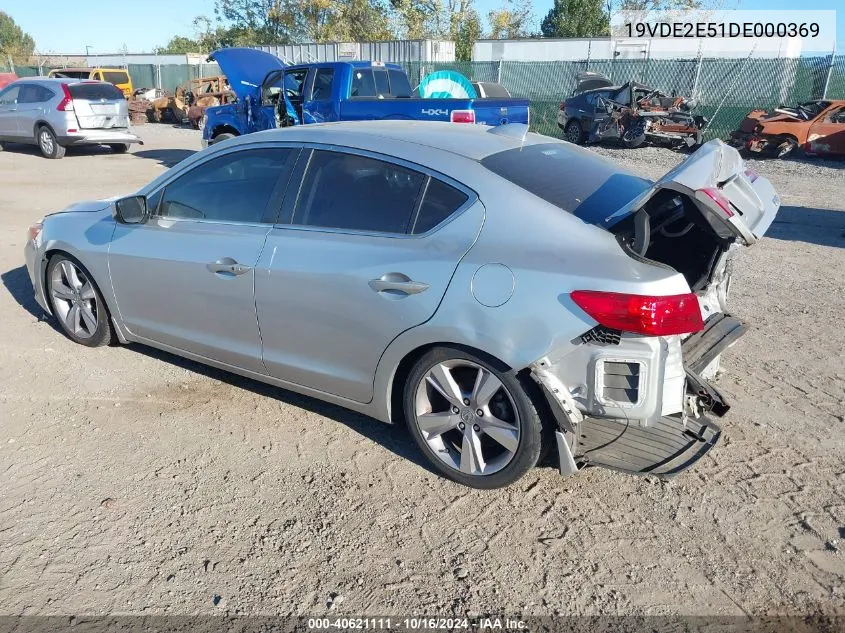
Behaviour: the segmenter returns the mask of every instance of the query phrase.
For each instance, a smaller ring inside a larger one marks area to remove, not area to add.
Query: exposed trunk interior
[[[734,239],[733,235],[719,236],[692,199],[675,191],[665,189],[656,193],[638,212],[621,222],[612,229],[628,252],[636,257],[664,264],[683,274],[693,292],[698,292],[707,286],[717,264]]]

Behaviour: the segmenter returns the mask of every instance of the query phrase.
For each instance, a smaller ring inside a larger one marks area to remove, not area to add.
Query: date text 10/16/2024
[[[528,626],[527,622],[514,618],[483,617],[473,618],[402,617],[340,617],[334,618],[325,617],[321,618],[308,618],[307,623],[307,629],[313,631],[326,630],[387,630],[396,631],[441,630],[491,631],[500,630],[526,630]]]

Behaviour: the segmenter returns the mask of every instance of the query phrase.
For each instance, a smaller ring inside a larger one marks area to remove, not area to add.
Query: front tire
[[[213,137],[210,144],[214,144],[236,137],[236,135],[231,133],[221,133]]]
[[[43,125],[36,129],[36,142],[43,156],[49,159],[60,159],[64,157],[66,152],[65,147],[61,146],[52,130],[47,125]]]
[[[74,342],[91,347],[107,345],[112,341],[113,333],[107,308],[101,294],[89,272],[76,260],[64,254],[52,256],[48,264],[46,277],[47,292],[53,313],[64,333]]]
[[[433,467],[447,478],[473,488],[492,489],[511,485],[536,465],[540,457],[543,443],[542,423],[529,393],[530,386],[495,360],[452,347],[436,347],[422,356],[413,367],[404,388],[403,399],[404,414],[411,435]]]

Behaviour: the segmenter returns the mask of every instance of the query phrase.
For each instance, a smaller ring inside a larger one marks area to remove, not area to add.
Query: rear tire
[[[210,144],[215,144],[236,137],[236,135],[231,133],[220,133],[212,138]]]
[[[128,152],[130,148],[129,144],[108,144],[109,148],[115,153],[120,154]]]
[[[113,333],[109,313],[101,294],[92,276],[77,260],[66,254],[56,254],[49,261],[46,273],[46,292],[53,314],[63,332],[74,342],[91,347],[105,346],[113,341]]]
[[[564,128],[564,137],[568,142],[579,145],[583,145],[586,139],[586,135],[579,121],[575,120],[572,120],[566,124]]]
[[[457,348],[444,346],[434,348],[421,357],[412,368],[403,389],[403,409],[408,428],[415,441],[434,469],[449,479],[473,488],[492,489],[508,486],[518,480],[539,462],[543,446],[543,425],[531,395],[531,385],[494,359]]]
[[[36,142],[43,156],[49,159],[60,159],[64,157],[66,152],[66,148],[60,145],[53,131],[47,125],[42,125],[36,129]]]

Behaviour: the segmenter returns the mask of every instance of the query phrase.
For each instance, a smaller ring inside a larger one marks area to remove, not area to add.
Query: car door
[[[20,136],[18,129],[17,119],[18,99],[21,84],[13,84],[0,91],[0,137],[9,138],[16,138]]]
[[[807,138],[808,152],[830,155],[845,155],[845,106],[840,105],[829,108],[826,112],[822,113],[811,126]]]
[[[22,84],[19,95],[16,120],[19,134],[34,137],[36,122],[44,119],[51,113],[48,109],[48,103],[56,93],[47,88],[36,84]]]
[[[334,92],[335,86],[335,69],[331,67],[319,67],[315,69],[313,77],[307,89],[308,99],[304,102],[302,107],[304,123],[319,123],[337,120]]]
[[[294,176],[292,181],[302,183],[297,195],[289,191],[279,222],[270,233],[256,271],[256,306],[263,339],[263,359],[270,375],[295,384],[361,402],[372,400],[375,369],[386,346],[403,331],[427,321],[436,311],[458,263],[476,239],[484,218],[484,209],[474,193],[458,183],[395,159],[341,148],[318,148],[302,156],[296,171],[304,170],[304,177]]]
[[[152,215],[144,225],[117,225],[109,251],[109,268],[120,315],[128,330],[143,339],[251,371],[264,373],[254,301],[254,269],[278,211],[279,203],[299,149],[272,145],[246,148],[236,147],[189,168],[147,196]]]

